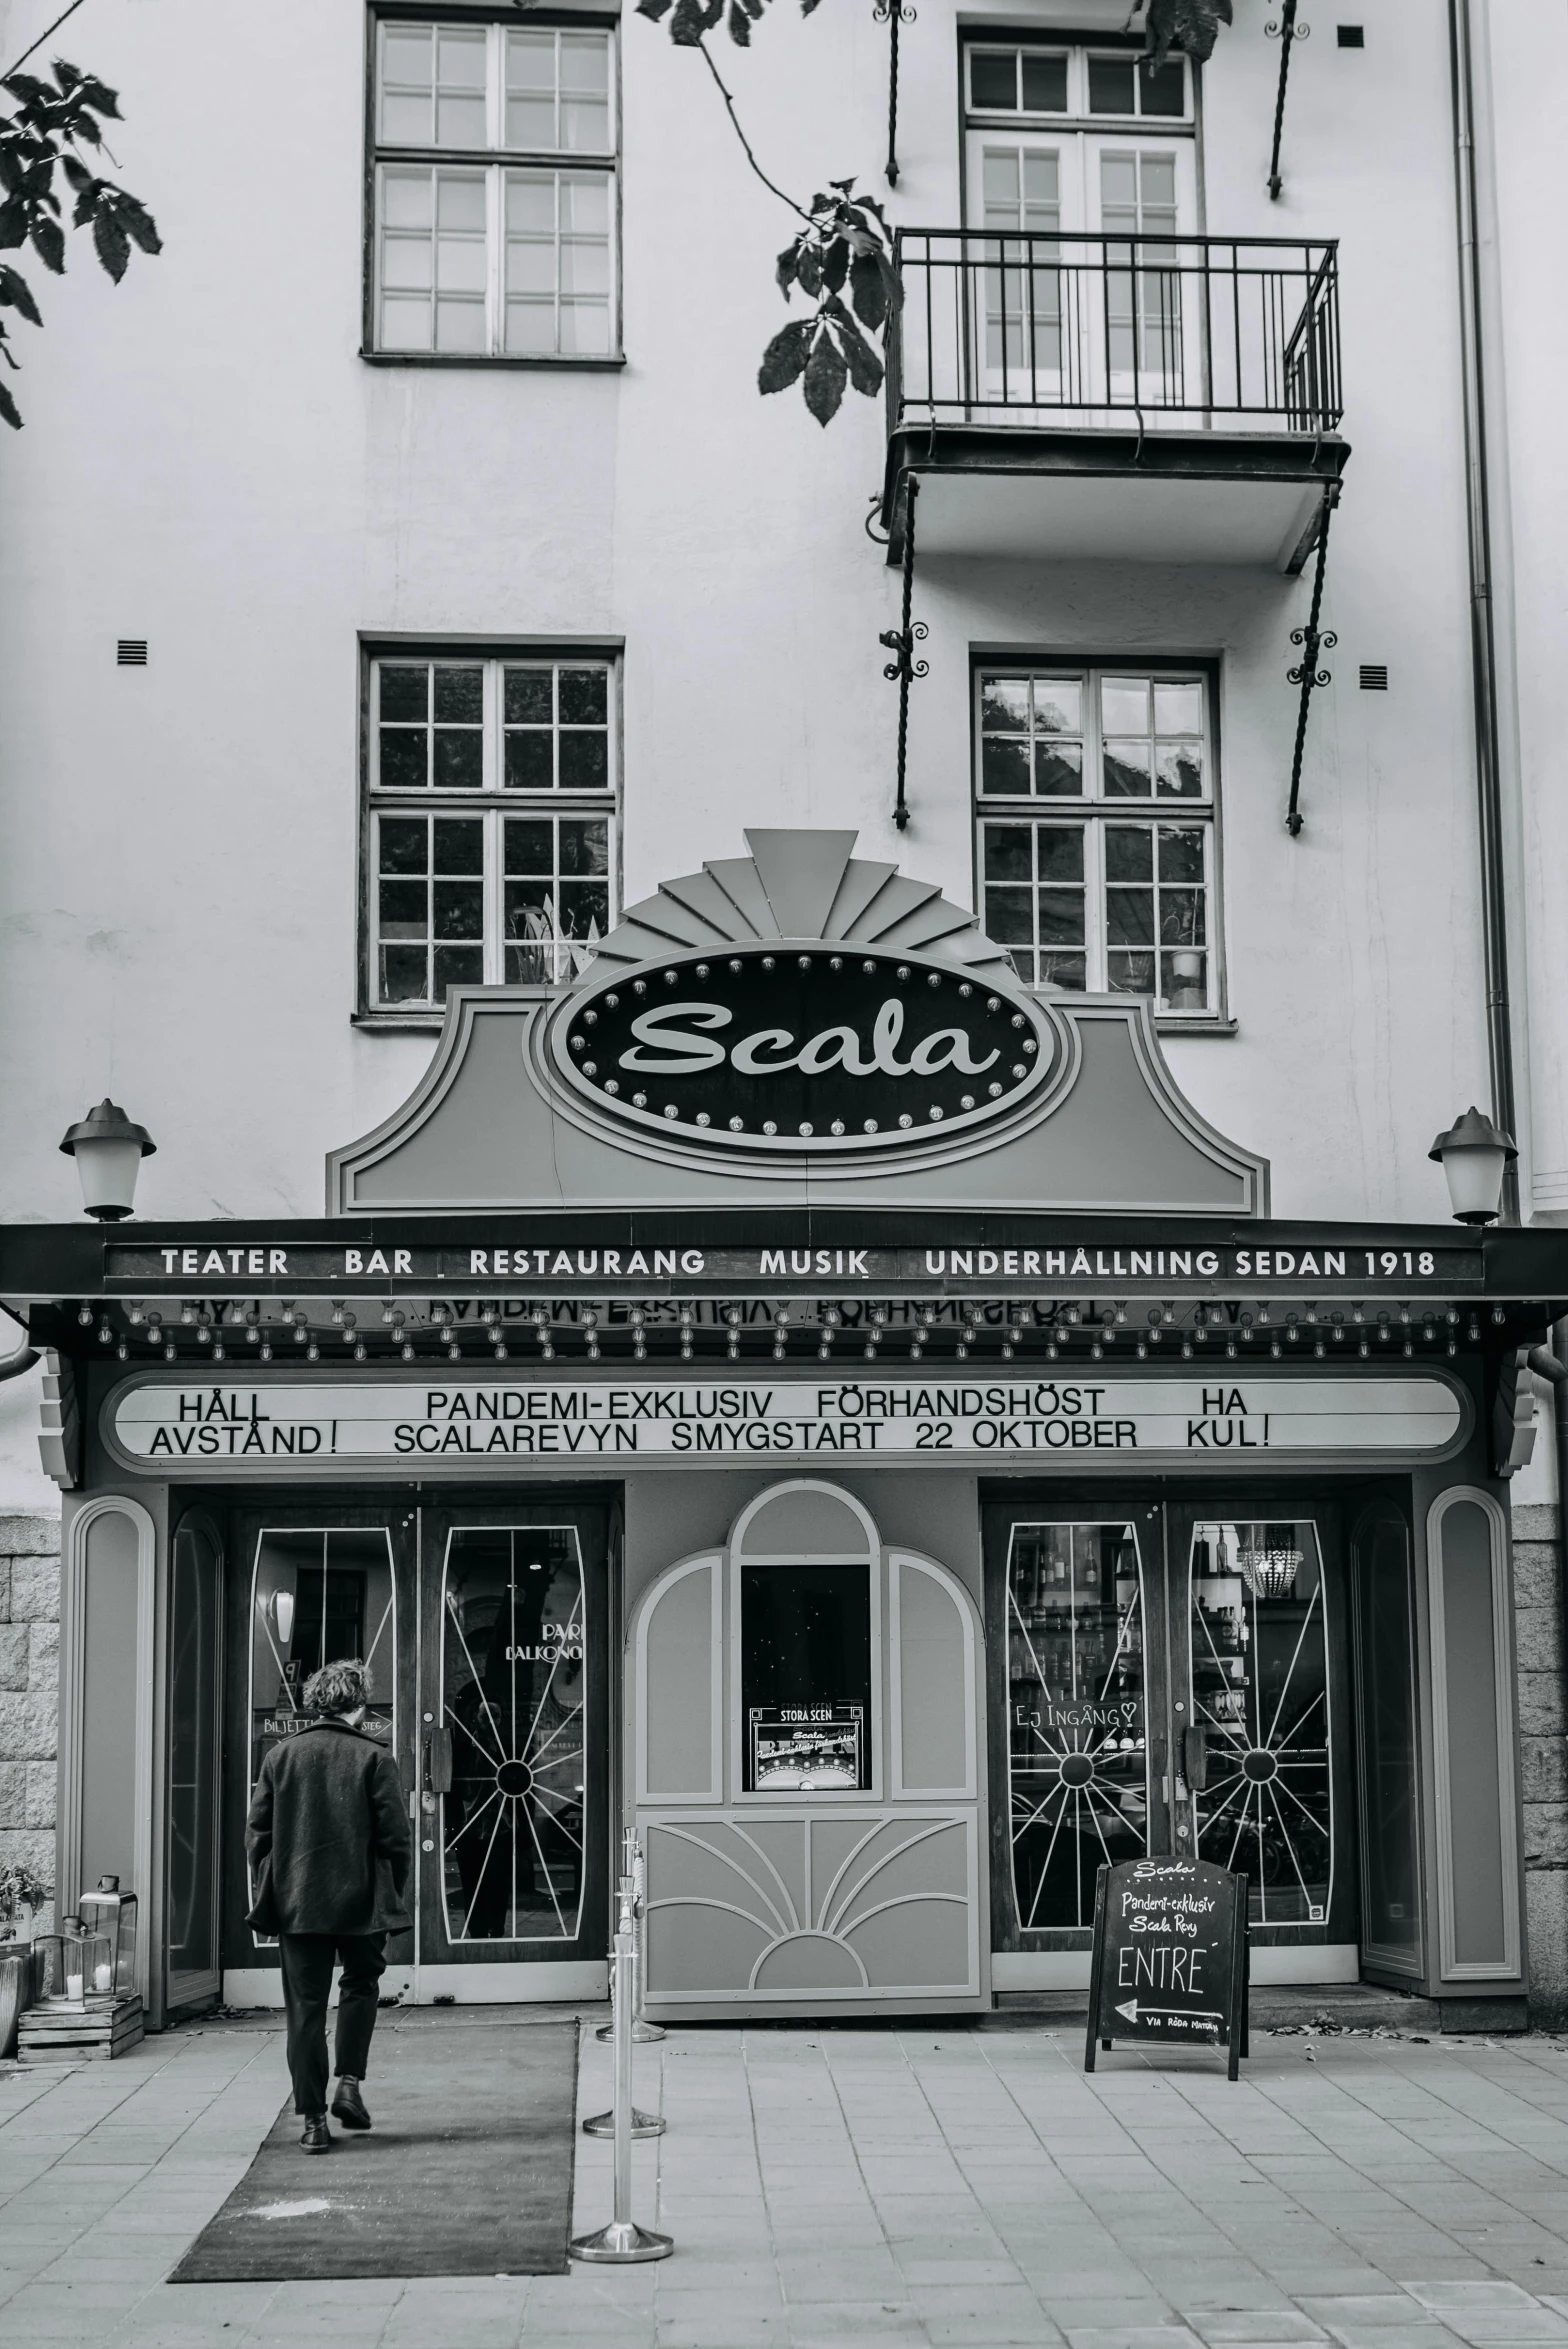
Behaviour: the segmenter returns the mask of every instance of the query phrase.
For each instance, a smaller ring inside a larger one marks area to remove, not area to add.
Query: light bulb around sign
[[[1062,1044],[1049,1012],[1036,998],[933,957],[860,951],[851,960],[826,950],[782,952],[777,942],[736,947],[720,962],[703,961],[695,952],[601,975],[569,996],[554,1016],[551,1053],[559,1076],[618,1123],[696,1143],[707,1151],[787,1157],[880,1153],[943,1142],[1004,1122],[1043,1088],[1060,1064]]]

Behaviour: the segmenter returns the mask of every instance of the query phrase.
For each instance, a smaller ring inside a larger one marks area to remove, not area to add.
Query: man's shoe
[[[331,2112],[347,2130],[368,2130],[372,2127],[371,2117],[364,2103],[358,2080],[349,2076],[342,2076],[339,2081],[337,2092],[331,2106]]]
[[[321,2154],[331,2150],[332,2140],[326,2116],[322,2115],[305,2117],[303,2132],[300,2141],[301,2150],[308,2154]]]

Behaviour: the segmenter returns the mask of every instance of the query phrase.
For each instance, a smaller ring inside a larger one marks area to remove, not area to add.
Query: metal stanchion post
[[[644,1855],[633,1829],[627,1828],[623,1836],[623,1868],[633,1887],[633,1908],[638,1938],[637,2005],[633,2020],[633,2040],[639,2044],[658,2042],[665,2037],[663,2028],[647,2020],[641,2011],[646,1974],[646,1873]],[[613,2038],[613,2018],[611,2023],[598,2027],[595,2037],[607,2043]]]
[[[626,1875],[620,1880],[618,1925],[611,1981],[613,2017],[610,2032],[618,2052],[624,2035],[629,2046],[637,2040],[636,2010],[637,1943],[633,1877]],[[648,2139],[664,2134],[666,2126],[663,2116],[642,2112],[631,2103],[631,2091],[628,2085],[627,2096],[631,2138]],[[619,2135],[620,2117],[619,2101],[610,2109],[584,2120],[583,2133],[600,2137]],[[628,1943],[631,1953],[629,1964],[623,1969],[620,1958],[622,1940]],[[623,2004],[630,2019],[623,2033]],[[617,2070],[617,2101],[619,2097],[619,2074]],[[662,2030],[652,2034],[662,2039]],[[606,2036],[602,2028],[596,2036]]]
[[[633,2044],[632,2023],[635,2001],[636,1940],[631,1912],[630,1879],[624,1879],[619,1924],[614,1943],[613,1972],[615,1991],[614,2207],[614,2217],[604,2228],[569,2240],[569,2256],[591,2263],[638,2263],[669,2257],[675,2247],[670,2236],[640,2227],[631,2216],[633,2118]]]

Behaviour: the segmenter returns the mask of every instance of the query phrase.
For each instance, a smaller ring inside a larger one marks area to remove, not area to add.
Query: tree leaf
[[[676,0],[670,26],[671,39],[676,45],[697,46],[711,23],[706,0]],[[721,8],[724,0],[718,0]]]
[[[850,257],[849,247],[843,236],[834,236],[828,240],[823,249],[822,260],[823,283],[836,295],[842,287],[848,272]]]
[[[803,391],[807,408],[825,429],[841,405],[848,378],[848,367],[830,332],[822,331],[816,340],[805,369]]]
[[[11,200],[0,206],[0,250],[16,248],[25,242],[27,231],[26,210],[19,200]]]
[[[819,248],[803,237],[797,257],[796,277],[803,291],[812,299],[816,299],[822,291],[822,255]]]
[[[1155,70],[1164,65],[1173,46],[1200,62],[1206,61],[1213,51],[1220,26],[1233,23],[1232,0],[1149,0],[1144,53]]]
[[[23,419],[9,390],[2,380],[0,382],[0,418],[14,429],[22,429]]]
[[[765,395],[785,389],[799,377],[806,366],[816,325],[814,320],[793,320],[773,337],[765,350],[758,374],[758,390]]]
[[[130,255],[130,240],[116,210],[104,205],[94,213],[92,220],[93,242],[100,264],[116,285],[123,279]]]
[[[126,195],[121,191],[120,215],[125,227],[136,244],[145,254],[154,255],[162,251],[162,240],[153,217],[137,199]]]
[[[0,264],[0,307],[13,308],[32,324],[42,326],[42,318],[27,282],[18,271],[5,264]]]
[[[77,94],[80,103],[109,118],[121,119],[117,92],[90,75],[83,77],[78,87]]]
[[[30,227],[31,241],[44,265],[56,274],[64,274],[64,235],[57,221],[45,214],[34,216]]]
[[[655,22],[660,22],[668,12],[672,4],[672,0],[637,0],[637,12]]]
[[[737,45],[749,47],[751,21],[746,11],[740,4],[740,0],[729,0],[727,27],[731,40]]]
[[[873,330],[880,329],[887,319],[889,305],[881,271],[873,254],[856,255],[850,270],[851,301],[855,315]]]
[[[831,321],[847,363],[850,379],[856,390],[868,396],[874,395],[881,387],[884,376],[884,365],[879,355],[866,340],[841,301],[832,297],[824,306],[825,313]]]

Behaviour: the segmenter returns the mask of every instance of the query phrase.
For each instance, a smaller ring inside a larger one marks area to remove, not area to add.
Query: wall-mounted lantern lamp
[[[75,1157],[86,1213],[101,1220],[120,1220],[130,1215],[141,1158],[154,1152],[156,1146],[144,1128],[128,1120],[124,1112],[107,1097],[68,1130],[59,1147],[61,1152]]]
[[[1505,1166],[1519,1155],[1512,1139],[1473,1106],[1434,1142],[1428,1156],[1442,1165],[1450,1193],[1452,1214],[1457,1220],[1485,1226],[1499,1217]]]

